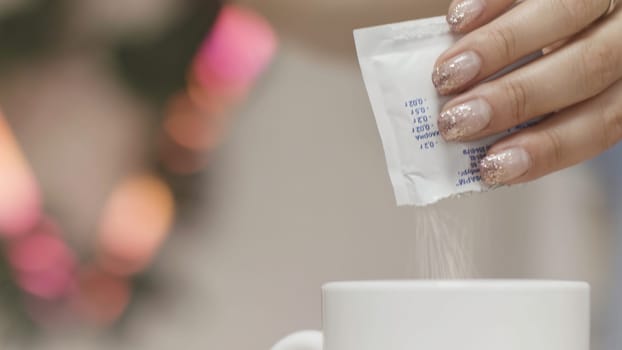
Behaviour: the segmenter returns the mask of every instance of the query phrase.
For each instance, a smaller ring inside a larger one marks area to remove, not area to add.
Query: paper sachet
[[[479,163],[494,142],[516,130],[517,128],[479,141],[466,143],[448,143],[443,140],[436,123],[443,106],[450,98],[438,95],[431,78],[436,59],[459,38],[451,32],[444,16],[426,19],[392,24],[355,30],[354,36],[361,69],[383,145],[390,177],[398,205],[411,205],[424,206],[449,197],[471,192],[481,192],[489,189],[480,178]],[[503,74],[536,58],[531,56],[504,70]]]

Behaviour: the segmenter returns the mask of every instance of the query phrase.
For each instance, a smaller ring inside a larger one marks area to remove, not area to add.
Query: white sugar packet
[[[437,126],[437,118],[449,98],[438,95],[431,79],[435,60],[459,38],[451,32],[444,16],[431,18],[355,30],[354,35],[363,76],[384,148],[389,172],[398,205],[411,205],[424,206],[449,197],[471,192],[480,192],[489,189],[481,180],[478,164],[493,143],[519,128],[479,141],[466,143],[448,143],[443,140]],[[531,56],[505,70],[502,74],[532,60],[538,56]]]

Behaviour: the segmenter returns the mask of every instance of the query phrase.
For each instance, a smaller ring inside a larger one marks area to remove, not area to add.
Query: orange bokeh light
[[[77,293],[71,301],[71,306],[74,312],[82,320],[97,326],[106,326],[112,324],[120,318],[129,304],[131,296],[131,288],[129,282],[126,278],[115,276],[95,267],[89,267],[81,272],[78,277],[78,284]]]
[[[162,134],[159,147],[159,155],[162,165],[170,172],[177,175],[190,175],[195,174],[205,169],[209,162],[209,156],[205,154],[188,149],[178,144],[167,135],[166,134]]]
[[[224,136],[227,123],[227,119],[225,114],[211,114],[203,110],[196,105],[186,93],[178,95],[171,100],[167,112],[166,119],[164,123],[164,128],[169,137],[182,146],[191,150],[198,151],[211,151],[221,142]]]
[[[41,214],[41,200],[39,190],[31,169],[23,155],[13,134],[8,124],[0,111],[0,234],[7,237],[14,237],[27,233],[37,224]]]
[[[227,83],[219,82],[217,77],[204,77],[203,81],[199,81],[196,72],[192,69],[188,77],[188,81],[187,92],[190,99],[195,105],[199,109],[208,115],[213,116],[220,116],[229,114],[234,108],[247,98],[250,89],[248,86],[242,87],[226,86]]]
[[[168,186],[158,177],[148,174],[130,176],[116,187],[107,201],[101,216],[97,242],[98,246],[98,261],[103,268],[110,272],[120,275],[128,275],[137,273],[148,267],[157,251],[167,237],[173,221],[175,209],[173,195]]]

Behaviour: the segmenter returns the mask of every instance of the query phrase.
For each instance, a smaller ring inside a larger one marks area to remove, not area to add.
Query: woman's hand
[[[449,141],[461,141],[477,139],[509,129],[539,116],[553,114],[534,126],[525,129],[496,143],[480,164],[482,178],[490,185],[519,183],[529,181],[589,159],[612,147],[622,139],[622,9],[616,8],[611,0],[526,0],[507,12],[516,2],[509,0],[454,0],[447,19],[455,33],[468,33],[439,58],[433,78],[438,91],[444,95],[461,93],[445,106],[439,120],[439,127],[444,138]],[[480,84],[485,79],[521,58],[543,49],[545,56],[501,78]]]

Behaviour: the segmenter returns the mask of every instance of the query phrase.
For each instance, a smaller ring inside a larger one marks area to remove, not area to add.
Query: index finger
[[[456,33],[466,33],[487,23],[511,7],[517,1],[511,0],[452,0],[447,17],[447,21],[451,27],[452,31]]]
[[[433,81],[439,92],[444,95],[448,95],[463,91],[526,56],[552,44],[582,31],[601,16],[610,5],[610,0],[540,0],[525,2],[480,28],[468,34],[460,40],[455,45],[440,56],[435,67]]]

